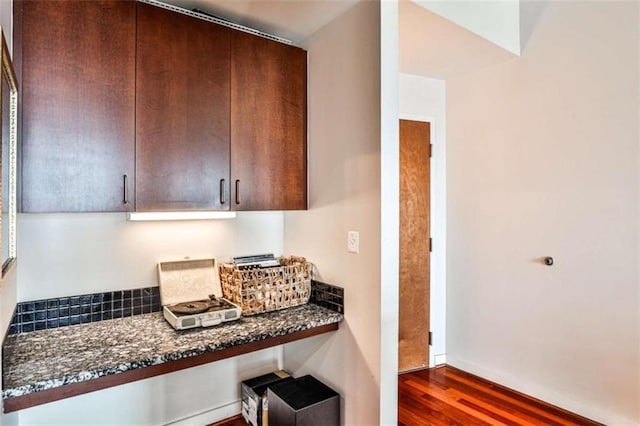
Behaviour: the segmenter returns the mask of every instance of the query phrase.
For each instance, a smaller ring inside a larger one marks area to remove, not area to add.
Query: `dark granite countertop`
[[[242,345],[339,322],[343,320],[343,315],[313,304],[309,304],[284,310],[248,317],[214,327],[177,331],[169,325],[160,312],[66,327],[7,336],[3,346],[3,383],[2,398],[6,399],[111,375]]]

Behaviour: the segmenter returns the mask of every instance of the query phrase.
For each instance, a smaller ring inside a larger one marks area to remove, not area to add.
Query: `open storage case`
[[[163,314],[166,320],[176,329],[180,330],[197,327],[206,327],[220,324],[220,323],[239,319],[241,314],[238,306],[223,298],[215,259],[200,259],[169,262],[162,262],[158,264],[158,277]]]

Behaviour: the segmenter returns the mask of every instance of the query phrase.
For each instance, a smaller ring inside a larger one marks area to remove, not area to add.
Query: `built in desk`
[[[3,389],[2,394],[4,409],[6,413],[110,387],[232,357],[337,330],[344,315],[314,304],[308,304],[284,310],[247,317],[213,327],[176,331],[169,325],[160,312],[7,336],[3,345],[2,360]]]

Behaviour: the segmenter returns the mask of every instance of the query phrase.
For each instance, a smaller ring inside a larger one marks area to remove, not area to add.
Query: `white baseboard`
[[[637,426],[639,423],[628,418],[621,418],[618,414],[606,411],[570,397],[568,395],[527,383],[516,377],[488,369],[452,356],[449,354],[447,358],[447,364],[469,373],[473,374],[506,387],[577,414],[604,424],[620,426],[633,425]]]
[[[209,410],[171,422],[166,424],[166,426],[199,426],[213,423],[237,415],[241,413],[241,401],[238,400],[219,407],[213,408]]]
[[[447,360],[447,358],[446,354],[435,354],[434,357],[434,363],[433,367],[446,364]]]

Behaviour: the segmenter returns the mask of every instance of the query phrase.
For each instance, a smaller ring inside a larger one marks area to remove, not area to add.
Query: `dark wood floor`
[[[449,366],[437,368],[399,375],[398,381],[399,393],[399,402],[398,413],[399,425],[408,426],[435,425],[462,425],[466,426],[481,425],[600,425],[600,424],[525,395]]]
[[[398,424],[402,426],[449,425],[473,426],[478,425],[557,425],[603,426],[598,423],[546,403],[450,366],[436,368],[399,375],[398,383]],[[209,426],[247,426],[242,417],[238,415]]]
[[[242,416],[240,414],[233,417],[229,418],[223,420],[209,425],[210,426],[247,426],[247,424],[244,420]]]

